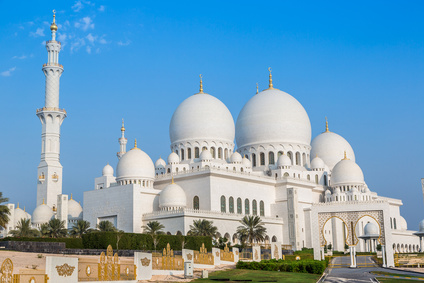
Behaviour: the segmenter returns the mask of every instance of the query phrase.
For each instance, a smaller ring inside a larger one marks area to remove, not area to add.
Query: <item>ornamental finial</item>
[[[272,71],[271,67],[268,68],[269,74],[269,89],[273,89],[272,76]]]
[[[200,79],[200,88],[199,93],[204,93],[203,90],[202,75],[202,74],[199,75]]]
[[[56,11],[54,9],[53,11],[53,21],[50,27],[51,31],[57,31],[58,28],[55,22],[55,15]]]
[[[71,196],[70,200],[73,200],[73,194],[71,192]]]
[[[174,181],[174,177],[172,176],[171,180],[171,184],[175,184]]]
[[[43,204],[42,202],[43,206],[45,203],[45,199],[43,197]]]
[[[259,93],[258,88],[258,83],[256,83],[256,94],[258,94]]]
[[[326,123],[326,128],[325,132],[329,132],[328,123],[327,117],[325,117]]]
[[[137,149],[137,140],[135,139],[134,145],[134,149]]]
[[[17,208],[19,208],[19,201],[17,204]]]
[[[124,132],[125,130],[124,124],[124,120],[122,117],[122,122],[121,131]]]
[[[344,159],[342,160],[349,160],[349,158],[347,158],[347,154],[345,150],[344,152]]]

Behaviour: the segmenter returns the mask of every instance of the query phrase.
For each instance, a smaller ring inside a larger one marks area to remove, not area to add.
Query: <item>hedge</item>
[[[117,236],[122,234],[118,246],[119,250],[153,250],[155,249],[152,236],[145,234],[128,233],[106,232],[95,232],[82,235],[82,242],[85,249],[106,249],[109,244],[112,245],[112,249],[117,249]],[[185,243],[184,248],[186,249],[199,250],[203,242],[208,251],[211,251],[212,245],[212,238],[210,237],[184,236],[180,235],[158,235],[158,243],[156,247],[157,252],[164,249],[169,242],[171,248],[175,250],[182,250],[182,242],[184,239]]]
[[[18,237],[7,237],[0,240],[3,241],[18,241],[39,242],[64,242],[66,246],[66,248],[75,249],[82,249],[84,248],[82,239],[80,238],[43,238],[39,237],[35,238],[28,238],[22,237],[24,238]]]
[[[327,266],[327,261],[307,260],[292,261],[278,260],[273,259],[271,260],[263,260],[260,262],[245,262],[239,261],[236,266],[237,269],[241,269],[262,270],[271,271],[294,272],[305,273],[318,274],[322,274],[325,270]]]

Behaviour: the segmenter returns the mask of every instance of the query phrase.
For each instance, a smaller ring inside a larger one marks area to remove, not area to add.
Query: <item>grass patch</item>
[[[406,280],[410,281],[417,282],[416,280],[401,279],[389,278],[378,278],[379,282],[390,283],[394,283],[405,282]]]
[[[403,277],[418,278],[424,278],[423,276],[419,276],[409,275],[395,273],[387,272],[377,271],[373,271],[370,273],[378,276],[380,275],[381,276],[397,276],[401,277],[405,278]]]
[[[315,282],[322,276],[320,275],[304,273],[293,273],[287,272],[267,271],[251,270],[247,270],[231,269],[233,270],[217,271],[210,274],[208,279],[197,279],[191,282],[220,282],[219,279],[223,279],[230,280],[228,282],[293,282]]]

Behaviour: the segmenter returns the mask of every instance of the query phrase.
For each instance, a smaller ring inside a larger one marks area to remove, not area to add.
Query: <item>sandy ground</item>
[[[11,251],[0,251],[0,265],[6,258],[10,258],[12,260],[14,267],[14,273],[18,274],[20,269],[33,269],[45,271],[45,266],[46,256],[75,257],[82,258],[99,259],[99,256],[77,255],[48,254],[36,253],[30,253]],[[139,281],[140,282],[170,282],[174,281],[179,282],[189,282],[193,279],[184,279],[184,275],[177,275],[173,276],[169,275],[170,276],[153,276],[151,280]],[[235,265],[221,265],[209,270],[208,269],[209,273],[213,271],[235,268]],[[194,269],[194,279],[201,277],[201,269]],[[134,257],[120,257],[121,260],[132,261]]]

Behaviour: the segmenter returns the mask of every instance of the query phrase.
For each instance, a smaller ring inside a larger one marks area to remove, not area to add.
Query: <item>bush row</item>
[[[29,238],[11,237],[7,237],[0,240],[3,241],[16,241],[37,242],[63,242],[66,244],[66,248],[75,249],[82,249],[84,248],[82,239],[80,238],[43,238],[39,237],[35,238]]]
[[[112,249],[127,250],[155,250],[152,236],[145,234],[128,233],[106,232],[99,232],[95,233],[89,233],[82,236],[82,242],[85,249],[106,249],[109,244],[112,245]],[[171,248],[175,250],[181,250],[183,241],[185,249],[199,250],[203,242],[208,251],[211,251],[212,245],[212,238],[210,237],[184,236],[180,235],[157,235],[158,242],[156,248],[157,252],[163,250],[169,242]],[[117,248],[117,241],[119,235],[120,239]]]
[[[236,266],[237,269],[241,269],[262,270],[271,271],[294,272],[305,273],[318,274],[322,274],[327,266],[326,261],[306,260],[293,261],[277,260],[273,259],[271,260],[264,260],[260,262],[245,262],[239,261]]]

